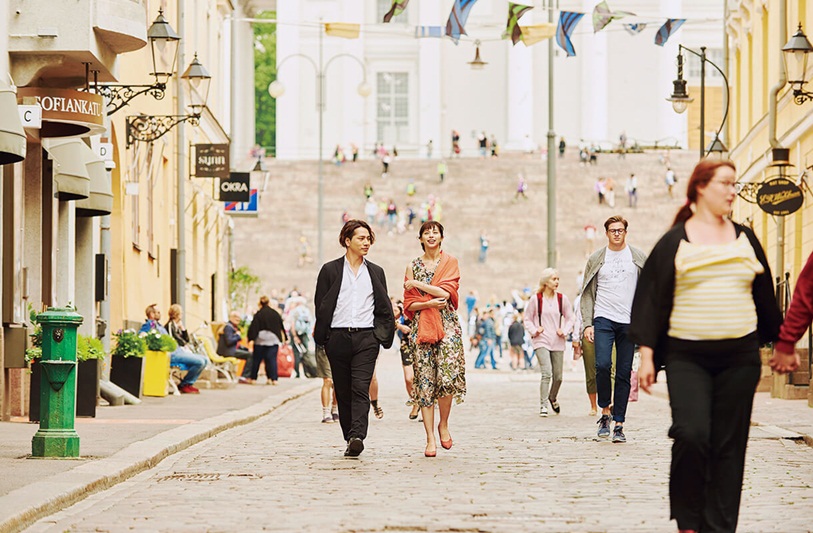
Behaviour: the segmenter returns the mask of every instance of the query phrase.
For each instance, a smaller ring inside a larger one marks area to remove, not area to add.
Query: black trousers
[[[367,436],[370,406],[369,389],[379,351],[379,343],[371,330],[349,331],[345,329],[332,330],[325,349],[331,367],[332,377],[338,405],[340,423],[345,441],[355,437],[363,440]]]
[[[673,422],[668,435],[673,438],[670,484],[671,518],[677,519],[678,529],[694,529],[703,533],[734,532],[737,524],[741,495],[746,450],[754,395],[760,375],[759,349],[756,333],[740,339],[709,341],[688,341],[669,339],[667,353],[667,378]]]

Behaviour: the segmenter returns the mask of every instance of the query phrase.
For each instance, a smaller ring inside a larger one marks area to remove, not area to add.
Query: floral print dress
[[[461,326],[457,312],[449,301],[446,308],[441,309],[441,314],[444,332],[444,337],[438,344],[429,344],[417,343],[418,326],[421,311],[416,311],[412,322],[413,326],[410,336],[410,344],[414,347],[413,363],[414,375],[413,388],[414,400],[422,407],[432,407],[438,398],[453,395],[456,403],[462,403],[466,393],[465,364]],[[435,271],[429,271],[421,259],[416,257],[411,266],[414,279],[429,284],[432,280]]]

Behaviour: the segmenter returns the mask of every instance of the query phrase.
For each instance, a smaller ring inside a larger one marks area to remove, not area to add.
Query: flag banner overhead
[[[406,8],[409,0],[393,0],[392,5],[389,11],[384,15],[383,19],[383,23],[389,23],[393,17],[400,15]]]
[[[645,23],[632,23],[630,24],[623,24],[626,31],[632,35],[636,35],[642,32],[646,28],[647,24]]]
[[[358,39],[360,32],[360,24],[354,23],[325,23],[325,34],[331,36],[349,39]]]
[[[664,46],[668,40],[681,26],[687,19],[668,19],[660,28],[655,36],[654,43],[659,46]]]
[[[510,37],[515,46],[520,40],[522,36],[522,32],[518,24],[519,20],[523,14],[532,9],[532,6],[517,4],[510,2],[509,1],[507,26],[502,36],[503,40]]]
[[[446,27],[446,35],[452,38],[457,45],[461,35],[467,35],[465,29],[465,25],[470,12],[477,0],[455,0]]]
[[[521,39],[526,46],[530,46],[538,42],[552,38],[556,33],[556,25],[552,23],[544,23],[536,25],[521,26]]]
[[[444,28],[441,26],[415,26],[415,38],[442,38],[444,33]]]
[[[592,17],[593,19],[594,33],[598,32],[608,25],[613,20],[622,18],[626,16],[634,16],[634,13],[623,11],[612,12],[605,0],[595,6]]]
[[[575,50],[571,41],[570,36],[578,23],[584,15],[584,13],[561,11],[556,32],[556,43],[566,52],[568,57],[572,57],[576,55]]]

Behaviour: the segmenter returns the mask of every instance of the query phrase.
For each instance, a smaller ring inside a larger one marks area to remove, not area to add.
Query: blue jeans
[[[202,371],[208,363],[208,358],[202,355],[195,353],[184,347],[178,347],[170,356],[170,364],[173,366],[179,366],[186,369],[187,373],[181,382],[180,386],[190,385],[194,384]]]
[[[627,335],[629,324],[623,324],[601,317],[596,317],[593,322],[595,339],[596,365],[596,377],[599,407],[606,408],[613,404],[613,420],[620,423],[624,422],[630,391],[630,381],[634,351],[634,345]],[[616,348],[616,367],[614,389],[613,393],[611,381],[612,353],[613,343]],[[615,397],[611,403],[611,396]]]
[[[486,357],[490,356],[492,368],[496,370],[496,363],[494,357],[494,339],[487,339],[483,338],[480,343],[480,351],[477,358],[475,362],[475,368],[479,368],[485,366]]]

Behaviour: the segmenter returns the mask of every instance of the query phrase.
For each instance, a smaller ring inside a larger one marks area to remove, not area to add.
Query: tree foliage
[[[229,273],[229,290],[231,309],[236,309],[243,310],[249,299],[250,291],[258,289],[260,282],[260,278],[252,273],[248,267],[244,266],[234,270]]]
[[[274,155],[276,142],[276,101],[268,93],[268,85],[276,79],[276,24],[264,23],[253,24],[254,38],[255,80],[255,102],[256,110],[255,126],[256,130],[255,142],[266,149],[268,155]],[[256,18],[271,19],[276,18],[276,12],[270,11],[265,11],[258,14]]]

